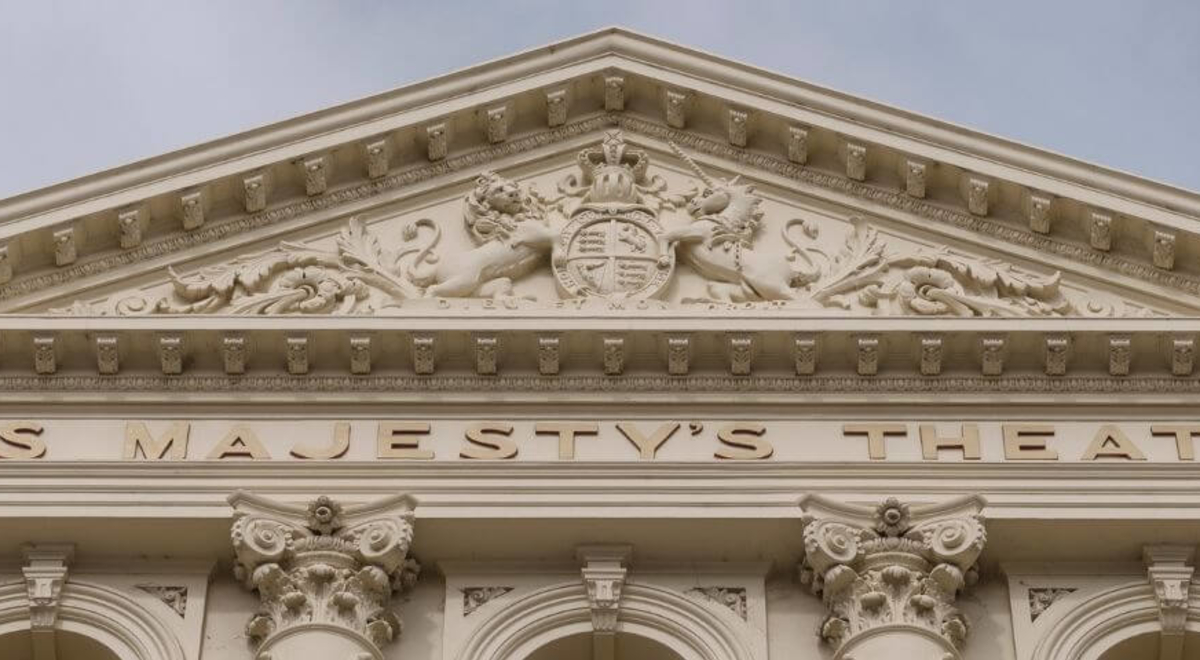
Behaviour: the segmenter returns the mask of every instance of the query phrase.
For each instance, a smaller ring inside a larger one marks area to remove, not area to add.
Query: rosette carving
[[[955,606],[957,595],[976,580],[976,562],[986,542],[981,498],[971,497],[938,505],[910,506],[890,497],[875,508],[847,505],[808,495],[801,501],[805,555],[800,566],[800,576],[825,603],[830,613],[821,626],[818,634],[836,650],[839,658],[848,655],[862,633],[886,634],[889,629],[899,632],[918,627],[940,639],[949,657],[956,657],[968,634],[969,622]]]
[[[247,634],[265,655],[281,638],[302,635],[327,635],[330,624],[344,629],[368,657],[379,657],[379,648],[400,634],[401,622],[390,607],[393,592],[413,586],[419,566],[408,554],[413,537],[413,501],[408,497],[394,497],[368,505],[345,507],[323,495],[305,507],[293,506],[240,492],[229,498],[235,510],[231,536],[236,559],[235,574],[249,589],[259,592],[261,609],[247,624]]]

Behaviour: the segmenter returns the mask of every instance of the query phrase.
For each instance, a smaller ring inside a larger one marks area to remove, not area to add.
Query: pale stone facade
[[[833,92],[620,30],[607,30],[371,98],[0,202],[0,658],[37,660],[552,659],[1112,660],[1200,658],[1200,589],[1193,589],[1193,554],[1200,541],[1200,385],[1194,365],[1200,303],[1200,196]]]

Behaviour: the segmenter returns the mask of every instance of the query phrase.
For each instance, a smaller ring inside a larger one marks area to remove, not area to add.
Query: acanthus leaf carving
[[[256,642],[261,653],[268,653],[278,640],[310,630],[319,635],[324,627],[338,626],[367,653],[375,652],[401,633],[400,620],[391,609],[392,593],[413,587],[420,566],[408,555],[413,535],[412,500],[405,495],[354,507],[345,507],[323,495],[303,509],[239,491],[229,499],[235,510],[231,537],[236,557],[234,576],[260,595],[260,611],[247,623],[246,634]]]
[[[889,497],[873,509],[833,502],[818,496],[806,496],[802,501],[804,557],[799,568],[801,581],[810,585],[814,593],[821,596],[829,612],[818,633],[843,656],[863,634],[884,634],[891,628],[921,627],[943,641],[947,653],[963,647],[970,624],[955,605],[957,594],[977,578],[976,562],[987,539],[980,513],[982,501],[976,498],[916,508]]]

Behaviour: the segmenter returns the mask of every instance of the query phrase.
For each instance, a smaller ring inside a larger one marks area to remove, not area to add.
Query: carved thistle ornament
[[[229,499],[235,510],[231,536],[236,559],[235,575],[246,587],[259,593],[261,609],[247,624],[247,635],[259,646],[260,656],[269,655],[280,640],[336,628],[340,636],[352,638],[368,656],[377,656],[380,648],[400,635],[401,622],[391,609],[392,593],[413,586],[419,567],[407,554],[412,540],[413,501],[405,495],[346,509],[328,497],[319,497],[303,509],[239,491]]]
[[[694,176],[689,190],[672,191],[663,176],[652,173],[649,153],[629,146],[619,131],[608,132],[599,145],[579,152],[576,171],[565,176],[550,195],[491,171],[480,175],[462,203],[462,226],[456,227],[427,218],[403,219],[398,242],[386,240],[352,217],[329,249],[284,241],[273,249],[186,274],[169,269],[171,290],[164,294],[123,293],[95,303],[80,302],[57,312],[77,314],[387,314],[401,308],[453,300],[503,300],[506,307],[537,308],[574,302],[585,305],[635,299],[656,307],[802,309],[869,315],[1014,316],[1106,315],[1116,313],[1111,304],[1074,300],[1059,288],[1059,274],[1030,274],[1007,263],[935,249],[890,245],[867,219],[855,217],[848,224],[811,216],[766,221],[763,200],[751,183],[709,175],[673,142],[672,148]],[[539,300],[513,289],[518,280],[547,269],[557,284],[558,300]],[[677,263],[702,279],[704,295],[676,295]],[[465,240],[445,245],[443,232],[465,232]]]
[[[873,509],[836,503],[817,496],[806,496],[801,502],[805,554],[800,567],[800,576],[822,599],[830,612],[818,631],[822,639],[843,656],[861,636],[916,629],[940,641],[947,652],[956,652],[965,642],[970,624],[954,605],[959,592],[977,579],[976,561],[987,539],[980,513],[983,501],[975,498],[916,508],[890,497]]]

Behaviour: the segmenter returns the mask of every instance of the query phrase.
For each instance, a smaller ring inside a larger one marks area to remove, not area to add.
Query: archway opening
[[[653,640],[638,635],[618,633],[615,639],[615,651],[612,660],[683,660],[679,655],[667,647]],[[589,633],[567,636],[550,642],[540,647],[524,659],[526,660],[588,660],[593,657],[593,636]]]
[[[120,660],[117,654],[99,641],[85,635],[61,630],[55,632],[56,660]],[[0,635],[0,658],[7,660],[34,660],[32,635],[28,630]]]
[[[1099,660],[1142,660],[1159,658],[1161,635],[1155,632],[1138,635],[1123,640],[1108,649],[1100,656]],[[1200,660],[1200,634],[1194,633],[1187,633],[1184,638],[1184,645],[1180,660]]]

